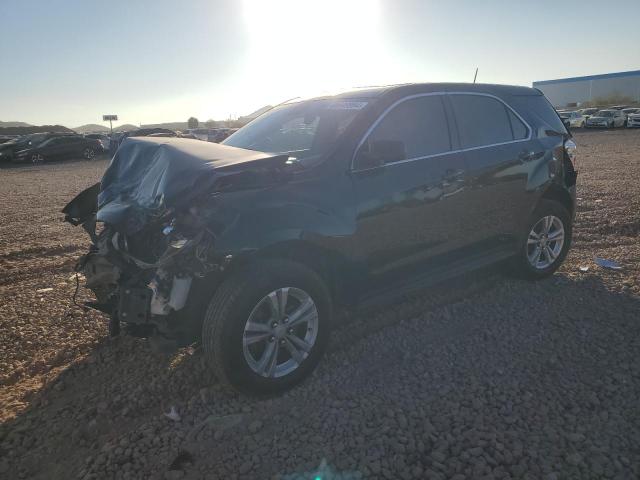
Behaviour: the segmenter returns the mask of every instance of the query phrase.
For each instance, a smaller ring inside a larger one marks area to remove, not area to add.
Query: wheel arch
[[[573,199],[567,190],[553,183],[542,195],[539,200],[548,200],[557,202],[567,209],[570,214],[570,216],[574,216],[575,206]]]
[[[305,240],[285,240],[265,247],[250,253],[239,255],[232,260],[228,273],[266,259],[283,259],[301,264],[318,274],[325,283],[334,302],[339,304],[348,303],[352,296],[351,287],[355,283],[350,281],[355,271],[349,260],[337,252]]]

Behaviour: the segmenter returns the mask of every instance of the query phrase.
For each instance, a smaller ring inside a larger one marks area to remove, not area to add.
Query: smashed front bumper
[[[86,277],[86,287],[93,291],[96,299],[84,305],[111,315],[111,333],[118,334],[121,322],[129,334],[146,337],[156,335],[169,339],[174,339],[185,331],[187,303],[192,300],[195,283],[224,269],[229,259],[217,257],[214,251],[215,234],[200,223],[197,209],[182,214],[179,219],[174,212],[158,219],[143,230],[133,235],[126,235],[113,229],[109,224],[97,225],[93,206],[99,186],[94,186],[84,191],[65,207],[66,220],[75,225],[82,225],[91,238],[92,243],[88,252],[80,258],[75,269]]]

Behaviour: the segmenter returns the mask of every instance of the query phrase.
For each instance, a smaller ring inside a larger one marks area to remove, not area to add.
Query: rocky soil
[[[99,179],[107,160],[0,169],[0,420],[0,478],[78,479],[231,479],[235,478],[322,479],[632,479],[640,476],[640,131],[577,132],[580,167],[578,205],[573,248],[559,273],[537,284],[510,279],[494,268],[445,284],[380,311],[344,318],[345,326],[335,331],[331,350],[309,382],[280,397],[255,400],[221,389],[208,374],[197,345],[168,356],[152,352],[146,341],[127,338],[107,339],[105,317],[73,307],[73,263],[88,243],[82,231],[61,222],[60,209],[74,194]],[[593,263],[594,255],[618,261],[623,270],[606,270]],[[78,300],[89,299],[88,292],[80,288]]]

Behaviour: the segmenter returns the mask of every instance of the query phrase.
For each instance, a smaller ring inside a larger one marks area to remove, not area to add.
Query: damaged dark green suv
[[[176,138],[129,138],[121,145],[100,183],[84,191],[64,209],[68,222],[85,227],[93,242],[78,264],[97,300],[89,305],[110,315],[112,335],[124,324],[129,333],[183,344],[201,339],[207,360],[220,379],[247,393],[267,393],[285,390],[309,375],[318,363],[327,344],[336,307],[374,305],[449,277],[509,258],[519,274],[535,280],[550,275],[558,268],[570,247],[575,200],[575,145],[553,108],[538,90],[521,87],[469,84],[417,84],[370,89],[280,105],[261,116],[219,144]]]

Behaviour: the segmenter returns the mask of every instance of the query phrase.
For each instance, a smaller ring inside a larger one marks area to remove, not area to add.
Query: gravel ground
[[[416,479],[626,479],[640,478],[640,260],[640,131],[577,132],[580,162],[579,197],[573,248],[561,270],[550,279],[534,284],[505,278],[497,269],[489,269],[449,283],[381,311],[344,318],[346,325],[335,332],[331,351],[310,380],[283,396],[258,401],[222,390],[206,373],[200,351],[189,347],[169,357],[152,352],[145,341],[128,338],[107,339],[105,317],[71,307],[73,262],[88,244],[82,232],[60,222],[59,210],[74,194],[100,177],[107,160],[0,169],[0,419],[0,478],[66,479],[71,478],[161,479],[302,478],[352,479],[361,478]],[[595,255],[621,262],[622,271],[603,270],[592,262]],[[173,420],[164,415],[173,407],[178,415]],[[80,300],[89,296],[80,288]]]

